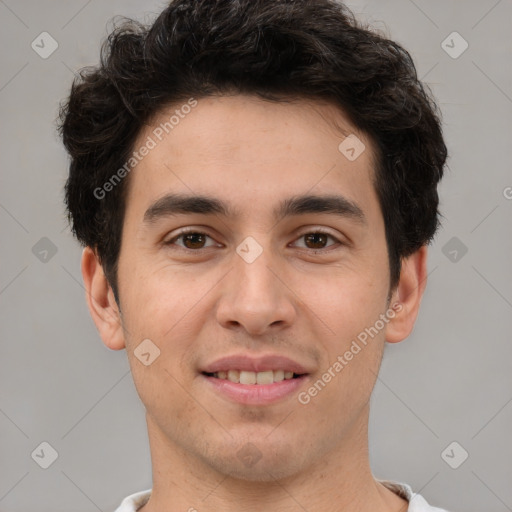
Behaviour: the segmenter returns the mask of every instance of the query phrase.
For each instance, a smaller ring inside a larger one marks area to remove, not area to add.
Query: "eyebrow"
[[[286,217],[310,214],[328,214],[350,219],[362,225],[367,225],[367,220],[362,209],[354,202],[341,195],[302,195],[288,198],[282,201],[273,211],[273,216],[276,221]],[[235,218],[240,216],[240,212],[228,204],[217,198],[201,195],[168,194],[154,202],[145,212],[143,223],[148,225],[156,222],[160,219],[176,215],[185,214],[220,215],[227,218]]]

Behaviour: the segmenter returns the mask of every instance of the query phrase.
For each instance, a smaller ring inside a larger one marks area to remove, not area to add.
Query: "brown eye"
[[[305,249],[310,249],[316,251],[326,249],[333,245],[340,244],[338,245],[343,245],[340,241],[330,234],[322,231],[315,231],[302,234],[298,239],[299,241],[303,240],[305,245],[299,245],[298,247]],[[335,243],[328,244],[329,239],[333,240]]]
[[[182,248],[188,250],[196,251],[215,245],[215,243],[210,243],[210,245],[206,245],[207,239],[213,240],[210,236],[206,234],[201,232],[191,231],[184,231],[165,243],[165,245],[170,246],[176,245],[178,248]],[[181,243],[175,243],[181,240]]]
[[[318,249],[324,248],[327,243],[329,236],[323,233],[312,233],[304,235],[304,239],[306,240],[306,244],[312,244],[307,248]]]
[[[183,239],[183,243],[187,249],[197,249],[202,248],[205,242],[205,235],[200,233],[189,233],[181,236]]]

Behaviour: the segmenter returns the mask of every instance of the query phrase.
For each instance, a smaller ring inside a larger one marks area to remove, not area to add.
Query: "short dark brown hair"
[[[340,107],[354,125],[369,136],[374,146],[377,164],[374,175],[374,183],[385,224],[390,270],[390,290],[398,283],[402,259],[431,241],[440,224],[439,218],[437,185],[442,177],[447,151],[443,138],[439,113],[428,88],[419,81],[414,64],[408,52],[396,43],[361,25],[346,6],[334,0],[173,0],[150,27],[126,19],[114,29],[102,46],[101,63],[96,67],[83,69],[73,83],[69,97],[61,107],[59,129],[71,158],[69,174],[65,189],[65,199],[73,232],[81,243],[96,249],[117,300],[117,268],[126,201],[127,177],[101,199],[95,193],[129,158],[141,129],[162,109],[177,102],[219,94],[248,93],[273,101],[300,98],[327,100]]]

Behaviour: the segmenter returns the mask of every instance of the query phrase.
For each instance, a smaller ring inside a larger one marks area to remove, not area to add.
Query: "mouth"
[[[299,374],[291,371],[279,370],[270,370],[257,372],[241,370],[226,370],[228,371],[208,372],[202,372],[205,376],[228,381],[234,383],[239,383],[245,385],[269,385],[287,380],[296,379],[303,377],[308,374]]]
[[[222,358],[201,369],[200,374],[209,390],[229,401],[244,405],[266,405],[289,398],[296,393],[306,383],[314,369],[308,368],[289,358],[277,355],[268,355],[261,357],[250,357],[246,353]]]

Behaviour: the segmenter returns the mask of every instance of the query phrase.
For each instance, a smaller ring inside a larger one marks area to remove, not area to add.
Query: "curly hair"
[[[437,186],[442,177],[447,151],[443,138],[439,111],[428,88],[419,81],[414,64],[408,52],[398,44],[359,23],[348,8],[337,0],[173,0],[149,27],[128,18],[114,28],[102,46],[100,64],[96,67],[84,68],[73,82],[69,97],[60,107],[59,130],[71,159],[65,194],[68,216],[74,234],[81,243],[95,249],[117,300],[117,267],[126,202],[127,178],[111,190],[106,198],[98,198],[94,191],[105,183],[129,158],[141,129],[162,109],[176,102],[215,95],[246,93],[277,102],[297,98],[327,100],[342,109],[352,123],[373,141],[376,164],[373,179],[385,225],[390,271],[390,290],[396,286],[400,276],[401,260],[432,240],[440,225]]]

